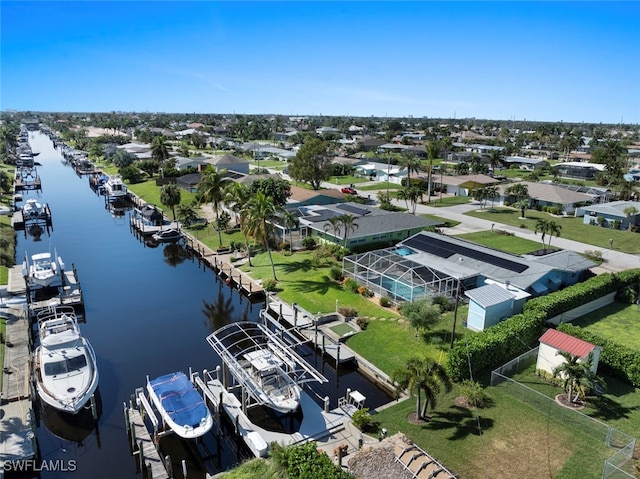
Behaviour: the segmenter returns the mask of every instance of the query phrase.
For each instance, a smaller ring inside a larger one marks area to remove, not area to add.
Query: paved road
[[[493,222],[486,220],[465,215],[466,212],[480,209],[479,203],[473,202],[468,204],[437,208],[421,204],[417,205],[416,213],[434,215],[461,222],[458,226],[446,230],[445,234],[452,235],[487,230],[491,229]],[[593,269],[596,273],[620,271],[640,267],[640,255],[627,254],[613,249],[601,248],[591,245],[559,237],[554,237],[551,245],[564,249],[582,253],[588,250],[598,250],[602,252],[602,257],[604,261],[601,266]],[[529,230],[501,224],[495,223],[496,227],[512,232],[516,236],[538,242],[540,241],[540,236]],[[360,195],[369,195],[373,199],[377,198],[378,191],[362,191]],[[341,187],[331,183],[323,183],[322,187],[337,189]],[[403,207],[407,207],[403,201],[394,200],[394,204]],[[368,182],[355,185],[361,187],[367,185],[377,184]],[[383,186],[379,191],[387,191]],[[640,234],[638,240],[640,241]]]

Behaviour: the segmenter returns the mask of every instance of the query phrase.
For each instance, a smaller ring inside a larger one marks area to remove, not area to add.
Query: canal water
[[[104,197],[96,194],[89,186],[88,176],[78,176],[71,167],[65,165],[61,154],[46,135],[30,131],[30,143],[39,163],[38,172],[42,180],[42,191],[24,192],[24,200],[33,197],[49,204],[53,219],[53,230],[37,239],[18,232],[17,261],[22,261],[23,256],[46,251],[57,252],[68,269],[75,265],[84,294],[87,322],[80,325],[82,333],[92,344],[98,357],[100,417],[96,428],[70,423],[45,410],[37,434],[42,460],[62,470],[41,472],[43,478],[140,478],[134,458],[130,454],[124,420],[123,407],[137,388],[144,386],[147,375],[152,378],[171,372],[212,370],[221,362],[205,339],[208,334],[233,321],[257,321],[264,304],[251,302],[229,287],[180,245],[163,245],[153,248],[147,246],[130,230],[128,216],[114,216],[105,207]],[[367,397],[366,407],[374,408],[387,402],[391,399],[353,369],[340,368],[338,373],[316,353],[308,348],[300,351],[330,381],[324,385],[314,384],[310,395],[320,403],[320,397],[330,396],[332,408],[348,388],[360,391]],[[232,467],[248,455],[242,445],[224,435],[205,440],[210,460],[202,466],[212,474]],[[191,449],[175,452],[182,444],[173,444],[173,454],[196,455]]]

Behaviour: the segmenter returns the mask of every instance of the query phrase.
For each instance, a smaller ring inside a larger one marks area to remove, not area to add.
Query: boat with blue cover
[[[178,436],[188,439],[197,438],[205,434],[212,428],[213,420],[209,410],[203,398],[188,377],[182,372],[176,372],[161,376],[152,380],[147,379],[147,390],[151,400],[165,422]]]

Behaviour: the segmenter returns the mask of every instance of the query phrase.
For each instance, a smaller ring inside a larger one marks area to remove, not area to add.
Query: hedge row
[[[640,352],[594,334],[578,326],[567,323],[558,325],[557,329],[571,335],[602,347],[600,359],[600,363],[606,367],[611,375],[631,384],[635,387],[640,387]]]
[[[547,320],[614,291],[619,291],[631,285],[637,284],[640,279],[640,268],[612,274],[604,274],[591,278],[584,282],[527,302],[522,313],[514,316],[476,335],[466,335],[464,339],[456,342],[449,353],[446,366],[450,377],[455,381],[460,381],[471,377],[480,371],[493,369],[536,346],[539,338],[542,334]]]

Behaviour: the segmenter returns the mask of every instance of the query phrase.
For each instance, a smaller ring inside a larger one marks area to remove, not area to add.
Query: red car
[[[341,190],[342,193],[353,195],[357,195],[357,191],[354,188],[350,187],[343,187]]]

